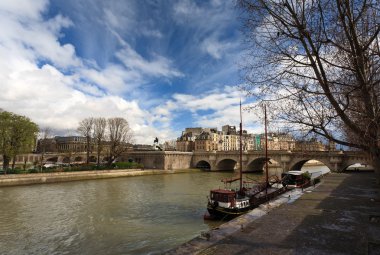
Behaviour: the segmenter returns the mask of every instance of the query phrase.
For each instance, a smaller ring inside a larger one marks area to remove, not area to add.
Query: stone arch
[[[234,171],[236,169],[237,165],[237,161],[233,159],[226,158],[219,161],[218,162],[216,165],[216,170],[221,171]]]
[[[80,156],[78,156],[74,158],[74,161],[79,162],[83,161],[83,158]]]
[[[195,169],[196,168],[209,171],[211,170],[211,164],[206,160],[202,160],[198,161],[195,165]]]
[[[246,172],[260,172],[264,170],[265,161],[265,157],[258,157],[253,160],[248,164],[247,165]]]
[[[58,157],[56,156],[52,157],[51,157],[46,160],[48,162],[52,162],[56,163],[58,161]]]
[[[346,165],[343,165],[343,171],[374,171],[374,167],[370,164],[369,164],[365,161],[359,161],[357,162],[352,164],[352,162],[350,163],[346,163]]]
[[[70,163],[71,162],[70,157],[65,157],[62,159],[62,163]]]
[[[316,164],[315,166],[322,166],[319,164],[321,164],[326,167],[327,167],[330,172],[334,171],[334,165],[330,163],[330,162],[326,160],[317,159],[311,158],[313,159],[300,159],[290,162],[290,166],[289,170],[301,170],[305,163],[312,160],[316,161],[315,164]],[[323,171],[320,173],[318,173],[319,174],[324,174],[328,173]],[[313,166],[314,165],[311,165],[309,166]],[[316,174],[318,172],[315,172]]]
[[[307,159],[305,160],[299,160],[299,161],[295,163],[290,166],[290,170],[301,170],[304,164],[308,161],[310,160]]]

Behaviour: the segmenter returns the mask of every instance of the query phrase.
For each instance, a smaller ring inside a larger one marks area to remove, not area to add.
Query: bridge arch
[[[360,161],[353,164],[347,165],[347,164],[343,166],[343,171],[348,171],[346,172],[353,171],[374,171],[374,167],[370,164],[369,165],[366,161],[362,162],[361,163]]]
[[[246,172],[260,172],[264,170],[265,161],[265,157],[259,157],[254,159],[248,164],[247,165]]]
[[[196,168],[204,170],[209,171],[211,170],[211,164],[206,160],[202,160],[198,161],[195,165],[195,169]]]
[[[62,160],[62,163],[70,163],[71,162],[70,157],[66,157],[68,156],[64,157]]]
[[[236,169],[237,165],[237,161],[233,159],[226,158],[219,161],[216,165],[216,169],[219,171],[234,171]]]
[[[80,156],[78,156],[74,158],[75,163],[76,162],[80,162],[83,161],[83,158]]]
[[[56,163],[58,161],[58,157],[56,156],[52,157],[51,157],[46,160],[48,162],[52,162]]]
[[[295,160],[291,162],[289,170],[302,170],[302,169],[308,161],[309,163],[310,164],[307,166],[313,167],[317,167],[315,168],[321,167],[321,174],[325,174],[325,173],[334,171],[334,165],[332,164],[327,160],[311,159],[306,159],[308,158],[304,159],[301,159]],[[328,168],[328,170],[322,168],[324,166]]]

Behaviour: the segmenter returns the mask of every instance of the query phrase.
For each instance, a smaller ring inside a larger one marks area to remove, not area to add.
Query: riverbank
[[[281,204],[279,200],[287,199],[284,196],[261,206],[250,213],[225,224],[168,252],[168,254],[380,254],[380,199],[379,188],[375,183],[374,173],[368,172],[362,173],[332,173],[324,177],[322,183],[316,187],[304,191],[299,194],[288,193],[290,200]]]
[[[109,178],[128,177],[148,175],[167,174],[183,173],[192,172],[198,172],[201,170],[195,169],[167,170],[161,170],[147,169],[143,170],[137,169],[130,169],[126,170],[107,170],[87,171],[69,172],[47,173],[21,174],[0,175],[0,187],[25,185],[40,184],[63,182],[86,180],[103,179]]]

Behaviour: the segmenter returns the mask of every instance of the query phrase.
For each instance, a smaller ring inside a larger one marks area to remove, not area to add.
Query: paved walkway
[[[348,174],[339,174],[335,173],[327,175],[323,180],[322,184],[311,191],[306,192],[293,203],[286,203],[272,210],[267,214],[245,225],[234,233],[217,242],[209,241],[210,245],[197,250],[195,245],[192,249],[183,250],[179,249],[171,251],[171,253],[206,254],[380,254],[380,198],[379,187],[375,183],[374,174],[369,172],[360,172]]]

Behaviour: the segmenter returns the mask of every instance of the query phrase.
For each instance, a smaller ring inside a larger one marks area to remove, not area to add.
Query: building
[[[216,129],[211,129],[209,133],[208,131],[203,131],[195,140],[195,151],[216,151],[218,150],[219,142],[219,135]]]
[[[227,125],[222,126],[222,131],[218,131],[216,127],[212,128],[187,128],[183,131],[181,137],[177,138],[176,147],[177,151],[234,151],[239,150],[240,146],[240,138],[235,126]],[[247,133],[247,131],[243,130],[243,150],[253,150],[255,144],[252,135]]]
[[[325,145],[321,142],[317,140],[314,138],[311,139],[307,141],[297,141],[295,145],[295,149],[293,150],[300,151],[325,151],[327,150]]]
[[[188,132],[181,135],[182,136],[178,138],[176,142],[176,149],[177,151],[190,152],[195,150],[195,140],[196,136],[194,136],[192,132]]]
[[[289,151],[294,150],[296,146],[296,142],[294,138],[289,134],[283,133],[268,133],[268,138],[267,136],[268,144],[268,150],[282,150]],[[261,134],[257,135],[253,135],[253,146],[254,150],[265,150],[265,134]]]
[[[187,128],[182,133],[181,137],[178,138],[176,144],[176,149],[179,151],[209,151],[213,150],[218,151],[235,151],[240,149],[240,131],[234,126],[228,125],[224,125],[221,132],[216,129],[218,128]],[[268,145],[268,150],[275,150],[292,151],[297,149],[300,150],[320,150],[325,149],[321,143],[310,141],[304,144],[299,143],[296,146],[296,141],[291,134],[277,132],[279,133],[270,132],[267,137]],[[249,150],[265,150],[265,134],[249,134],[246,130],[242,130],[242,149],[246,151]]]
[[[226,125],[222,126],[222,133],[228,135],[235,135],[237,134],[236,130],[236,126],[235,126]]]
[[[39,139],[37,143],[37,148],[36,152],[39,153],[82,153],[87,152],[87,141],[86,137],[78,136],[56,136],[53,138]],[[108,151],[110,147],[110,143],[107,141],[103,141],[102,146],[102,152]],[[95,153],[97,147],[91,139],[90,144],[90,153]],[[129,144],[126,146],[130,147],[133,146]]]
[[[78,136],[69,136],[65,137],[61,136],[57,136],[53,139],[55,139],[57,147],[57,151],[60,153],[71,152],[86,152],[87,150],[87,141],[86,137]],[[90,151],[94,151],[94,146],[93,146],[90,141]]]
[[[198,136],[204,131],[203,128],[199,127],[194,127],[196,128],[186,128],[185,131],[184,130],[179,138],[177,138],[176,145],[176,150],[179,151],[190,152],[195,150],[195,141]]]
[[[40,139],[38,140],[37,145],[37,153],[43,153],[47,152],[56,153],[79,152],[86,152],[87,150],[87,142],[86,137],[76,136],[69,136],[65,137],[61,136],[55,136],[54,138]],[[93,150],[95,146],[91,145],[91,150]]]

